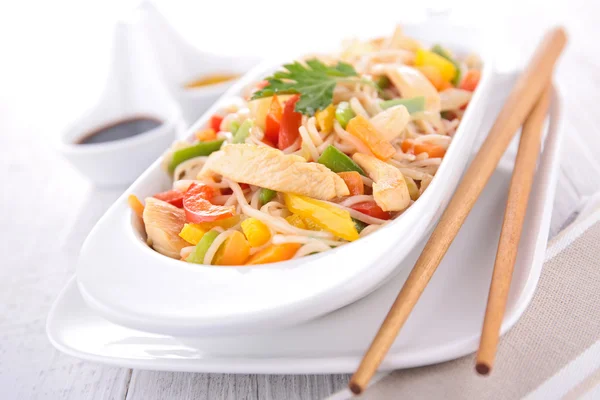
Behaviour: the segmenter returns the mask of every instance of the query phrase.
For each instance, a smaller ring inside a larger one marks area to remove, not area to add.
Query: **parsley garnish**
[[[275,94],[300,94],[300,98],[295,107],[295,111],[308,115],[313,115],[316,111],[324,109],[332,103],[334,89],[338,82],[343,81],[356,80],[376,86],[374,82],[366,80],[359,80],[358,75],[352,65],[340,61],[334,66],[327,66],[317,59],[305,60],[306,66],[298,61],[282,66],[286,70],[276,72],[265,80],[269,82],[263,89],[256,91],[252,97],[254,99],[273,96]]]

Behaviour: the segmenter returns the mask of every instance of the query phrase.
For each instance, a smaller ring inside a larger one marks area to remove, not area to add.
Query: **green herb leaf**
[[[358,76],[355,70],[350,64],[339,62],[334,66],[328,66],[316,59],[305,60],[305,65],[297,61],[283,66],[284,71],[279,71],[267,78],[268,85],[254,93],[252,99],[272,96],[276,94],[300,94],[300,98],[295,107],[295,111],[308,115],[313,115],[316,111],[324,109],[333,102],[333,92],[337,83],[342,80],[351,79]]]

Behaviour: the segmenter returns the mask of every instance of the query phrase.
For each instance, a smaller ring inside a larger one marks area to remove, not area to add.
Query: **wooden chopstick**
[[[541,143],[543,123],[549,107],[551,84],[546,89],[525,122],[522,130],[519,147],[511,180],[503,223],[498,246],[479,347],[476,358],[476,371],[483,376],[489,374],[494,362],[499,338],[500,330],[506,306],[519,243]]]
[[[521,75],[498,116],[485,141],[464,176],[449,204],[429,239],[424,249],[387,315],[378,332],[349,383],[350,390],[357,394],[361,393],[365,388],[386,354],[432,276],[497,165],[501,157],[517,130],[521,126],[550,80],[554,65],[566,43],[566,34],[562,28],[554,28],[546,34],[534,54],[527,67]]]

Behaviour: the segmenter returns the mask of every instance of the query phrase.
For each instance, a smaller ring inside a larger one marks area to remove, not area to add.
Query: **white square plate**
[[[180,371],[236,373],[337,373],[353,371],[374,335],[422,248],[422,242],[402,262],[397,269],[400,273],[370,295],[350,305],[317,319],[286,329],[260,334],[195,338],[160,335],[127,328],[105,320],[86,305],[73,279],[62,292],[51,310],[47,325],[48,337],[55,347],[66,353],[83,359],[133,368]],[[383,363],[381,370],[413,367],[445,361],[473,352],[477,347],[511,171],[511,163],[504,159],[492,178]],[[520,317],[533,295],[541,272],[547,240],[559,164],[558,151],[560,147],[559,108],[556,94],[551,109],[550,122],[530,201],[502,331],[506,332]],[[516,77],[510,74],[496,83],[498,98],[503,98]]]

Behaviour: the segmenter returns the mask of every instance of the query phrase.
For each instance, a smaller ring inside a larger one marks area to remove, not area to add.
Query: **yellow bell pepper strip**
[[[409,113],[423,112],[425,109],[425,96],[418,96],[416,97],[401,99],[395,99],[384,101],[380,103],[381,108],[385,110],[394,106],[400,105],[404,105],[407,109]]]
[[[179,236],[187,242],[193,245],[197,245],[207,231],[207,230],[201,228],[196,224],[190,223],[186,223],[179,234]]]
[[[204,264],[204,257],[206,253],[216,238],[220,233],[216,231],[212,230],[205,233],[195,248],[186,259],[187,262],[199,264]]]
[[[224,141],[225,140],[213,140],[215,141],[201,142],[196,144],[188,147],[183,148],[174,152],[170,163],[168,168],[170,173],[173,173],[176,167],[183,162],[189,159],[201,156],[207,156],[216,151],[220,149]]]
[[[356,228],[348,212],[325,202],[300,195],[286,193],[284,196],[285,203],[289,210],[298,215],[305,221],[309,220],[315,223],[319,228],[328,231],[341,238],[349,241],[353,241],[359,238]]]
[[[307,229],[307,227],[304,221],[301,217],[296,214],[293,214],[285,218],[288,223],[293,226],[302,229]]]
[[[128,197],[128,204],[132,210],[138,217],[143,218],[144,206],[141,202],[138,197],[131,193]]]
[[[216,140],[217,138],[215,130],[211,128],[207,128],[209,129],[204,129],[196,132],[195,135],[196,139],[202,142],[211,141]]]
[[[236,225],[240,222],[240,215],[234,215],[234,216],[216,221],[197,223],[192,224],[199,229],[206,231],[208,231],[215,227],[220,227],[224,229],[228,229]]]
[[[364,171],[349,157],[334,146],[330,144],[323,152],[319,158],[318,158],[317,162],[325,166],[334,172],[338,173],[340,172],[355,171],[362,175],[366,175]]]
[[[346,129],[349,133],[363,141],[370,149],[377,158],[384,160],[391,158],[396,152],[395,148],[380,134],[370,122],[370,121],[361,115],[356,115],[348,124]]]
[[[212,265],[244,265],[250,255],[250,245],[242,233],[238,231],[234,231],[232,235],[227,238],[217,251],[212,261]]]
[[[424,65],[417,68],[434,86],[438,91],[442,91],[449,88],[453,87],[451,83],[445,80],[440,72],[436,67],[429,65]]]
[[[309,217],[304,217],[303,220],[307,230],[318,231],[322,231],[324,230],[313,218]]]
[[[248,218],[241,223],[241,227],[244,234],[249,243],[253,247],[258,247],[263,245],[268,242],[271,236],[271,233],[268,227],[261,221],[255,218]]]
[[[419,67],[422,66],[432,66],[439,70],[444,80],[449,82],[455,79],[457,73],[457,69],[452,62],[449,61],[445,58],[433,52],[422,49],[418,49],[416,53],[415,58],[415,66]]]
[[[250,257],[246,263],[246,265],[250,265],[265,264],[289,260],[292,258],[301,246],[300,244],[296,243],[282,243],[284,244],[272,245],[256,253]]]
[[[461,80],[461,69],[459,64],[457,60],[453,58],[451,54],[448,51],[438,44],[437,44],[432,47],[431,51],[436,54],[437,54],[451,62],[455,67],[457,72],[455,76],[451,82],[454,86],[458,86]]]
[[[351,108],[349,102],[342,102],[338,104],[336,109],[335,116],[336,120],[340,123],[341,127],[345,129],[350,120],[356,115]]]
[[[317,111],[315,115],[316,119],[317,125],[321,132],[327,134],[331,133],[333,131],[333,127],[336,110],[336,108],[334,105],[330,105],[323,110]]]

